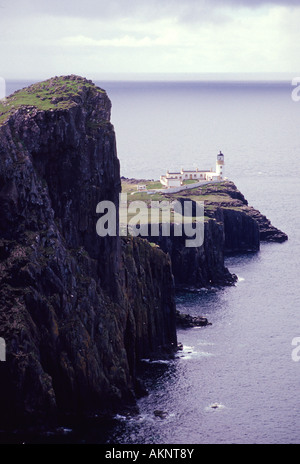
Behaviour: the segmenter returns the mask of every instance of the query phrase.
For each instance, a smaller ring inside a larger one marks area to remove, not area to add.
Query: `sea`
[[[122,176],[141,179],[157,179],[168,170],[197,168],[208,170],[215,167],[216,156],[221,150],[225,159],[225,174],[245,196],[249,203],[270,219],[272,224],[288,234],[289,240],[283,243],[262,243],[259,252],[227,257],[226,266],[239,277],[235,286],[222,288],[200,289],[196,293],[177,293],[177,309],[183,312],[207,317],[211,325],[205,327],[178,330],[178,340],[183,347],[174,360],[144,360],[144,378],[149,394],[138,400],[139,413],[132,415],[118,413],[106,427],[94,426],[80,432],[76,439],[79,443],[113,444],[163,444],[167,445],[208,444],[300,444],[300,349],[300,289],[300,101],[291,94],[295,88],[290,80],[260,79],[174,79],[168,80],[102,80],[94,82],[106,90],[112,102],[112,122],[115,128]],[[7,81],[7,94],[34,82]]]

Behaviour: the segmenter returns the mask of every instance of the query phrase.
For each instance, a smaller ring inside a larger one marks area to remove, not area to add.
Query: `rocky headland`
[[[90,417],[96,413],[116,410],[125,403],[134,404],[136,392],[140,390],[137,371],[140,358],[173,353],[177,347],[174,287],[170,258],[159,249],[154,249],[146,240],[106,236],[101,238],[96,232],[96,205],[103,200],[110,200],[118,207],[121,184],[114,129],[110,121],[111,103],[105,91],[83,78],[75,76],[57,77],[16,92],[0,105],[0,335],[6,342],[6,362],[0,362],[0,427],[4,428],[56,422],[65,418],[74,419]]]
[[[175,287],[194,288],[213,285],[233,285],[236,279],[223,264],[226,253],[257,251],[261,240],[282,242],[287,239],[286,235],[272,226],[269,220],[248,205],[246,200],[231,181],[177,193],[176,199],[205,200],[205,238],[202,247],[190,248],[184,247],[184,237],[140,237],[100,236],[96,233],[97,214],[96,205],[103,200],[113,202],[118,211],[120,193],[127,181],[121,181],[114,129],[110,121],[111,102],[105,91],[84,78],[73,75],[53,78],[16,92],[0,104],[0,335],[6,342],[6,361],[0,363],[0,427],[4,429],[59,423],[65,420],[76,421],[117,410],[125,405],[133,405],[142,388],[139,381],[140,359],[174,355],[177,348],[176,324],[186,327],[209,324],[205,318],[196,319],[176,313]],[[168,200],[168,194],[158,195]]]
[[[283,242],[288,239],[287,235],[272,225],[269,219],[264,216],[261,212],[250,206],[243,195],[231,181],[216,183],[205,184],[199,187],[191,188],[175,193],[170,193],[159,190],[156,194],[153,185],[158,188],[158,181],[135,180],[122,178],[122,188],[124,192],[134,194],[128,196],[128,201],[142,200],[150,206],[152,200],[162,202],[166,200],[170,202],[177,201],[183,205],[185,201],[192,202],[200,201],[204,203],[204,244],[199,247],[185,247],[187,235],[175,236],[173,223],[170,224],[171,232],[169,237],[161,234],[157,237],[150,234],[147,238],[150,242],[154,242],[166,253],[170,255],[175,283],[177,289],[198,289],[202,287],[232,285],[236,282],[236,276],[230,273],[224,264],[224,258],[229,255],[246,253],[259,251],[261,242]],[[148,192],[136,192],[136,187],[140,184],[148,185]]]

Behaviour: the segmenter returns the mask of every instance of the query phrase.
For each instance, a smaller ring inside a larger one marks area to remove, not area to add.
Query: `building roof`
[[[212,172],[209,170],[183,170],[183,173],[193,173],[197,174],[195,173],[208,172]],[[166,176],[167,175],[182,175],[182,172],[167,172]]]
[[[199,172],[209,172],[209,170],[202,170],[197,168],[195,169],[183,169],[184,172],[196,172],[194,173]]]

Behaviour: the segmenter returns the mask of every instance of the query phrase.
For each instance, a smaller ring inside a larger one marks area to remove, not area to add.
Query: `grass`
[[[184,198],[196,201],[203,201],[206,203],[212,203],[214,204],[232,202],[232,198],[226,192],[226,182],[215,185],[216,184],[207,184],[203,186],[184,190],[174,193],[170,193],[166,190],[163,192],[158,192],[153,194],[149,194],[145,191],[137,191],[137,185],[142,182],[127,181],[129,180],[122,180],[122,193],[126,193],[129,195],[134,194],[128,197],[128,201],[143,201],[150,205],[150,202],[156,200],[160,201],[167,200],[175,200],[179,198]],[[147,186],[150,185],[154,189],[153,185],[161,184],[157,181],[150,182],[144,182]]]
[[[228,192],[228,182],[225,181],[217,184],[206,184],[200,187],[194,187],[175,193],[170,193],[166,190],[162,192],[158,192],[151,195],[144,191],[137,191],[137,185],[140,183],[153,186],[157,181],[148,182],[144,181],[122,180],[122,192],[128,193],[128,202],[137,201],[142,201],[146,203],[149,209],[151,205],[151,201],[165,201],[175,201],[176,199],[198,201],[203,201],[205,211],[204,222],[214,220],[213,213],[221,204],[223,208],[242,211],[243,207],[233,206],[232,203],[233,199]],[[134,213],[127,218],[130,219],[135,216]],[[171,224],[173,221],[173,214],[171,214]],[[133,191],[135,195],[130,195]],[[161,221],[161,214],[160,216],[160,223]]]
[[[40,110],[47,111],[53,109],[65,109],[77,104],[76,103],[73,97],[78,97],[83,87],[91,88],[100,93],[105,93],[105,91],[95,86],[92,82],[80,77],[74,76],[63,76],[59,77],[55,77],[39,83],[34,84],[26,88],[20,90],[11,95],[4,100],[0,102],[0,125],[4,123],[13,113],[22,107],[28,107],[29,114],[33,108]]]
[[[180,192],[176,194],[170,194],[166,192],[158,192],[153,194],[149,194],[145,191],[137,191],[137,186],[143,182],[135,182],[132,180],[122,180],[122,193],[127,193],[128,206],[132,202],[137,201],[141,201],[145,203],[149,209],[148,212],[148,217],[144,217],[142,221],[143,224],[148,223],[150,219],[150,213],[151,201],[173,201],[184,196],[187,200],[200,201],[204,201],[211,198],[206,195],[200,195],[198,188],[190,189]],[[150,182],[144,182],[147,186],[150,185],[152,187],[161,183],[157,181],[152,181]],[[138,214],[138,210],[136,213],[128,214],[128,221],[133,218]],[[174,214],[171,210],[170,217],[170,222],[173,223],[174,221]],[[210,216],[204,215],[204,222],[211,220]],[[160,209],[159,216],[159,222],[162,223],[162,213]],[[210,195],[215,199],[216,199],[216,195]],[[132,196],[131,193],[135,193]],[[222,201],[224,198],[222,195]]]
[[[159,182],[161,181],[147,181],[140,180],[142,181],[135,180],[137,181],[131,180],[122,180],[122,192],[124,193],[135,193],[135,195],[137,195],[140,193],[146,193],[147,196],[148,194],[144,191],[142,191],[138,192],[137,187],[139,185],[146,185],[147,190],[163,189],[163,185]]]
[[[243,205],[239,207],[237,206],[232,206],[224,207],[222,208],[228,210],[241,211],[239,212],[245,211],[245,205]]]
[[[128,195],[128,201],[142,201],[148,204],[152,201],[161,201],[165,200],[165,198],[162,193],[149,194],[145,191],[138,191],[132,195],[131,196],[130,191],[124,192],[122,189],[122,193],[127,193]]]
[[[163,185],[158,181],[151,181],[146,184],[147,189],[162,189],[163,187]]]
[[[199,179],[185,179],[187,180],[183,180],[183,185],[186,185],[193,184],[199,181]]]

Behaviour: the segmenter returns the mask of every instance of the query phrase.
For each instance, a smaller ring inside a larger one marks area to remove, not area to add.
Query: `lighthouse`
[[[216,167],[216,173],[220,178],[220,180],[223,180],[224,178],[224,156],[221,151],[220,152],[217,156]]]

